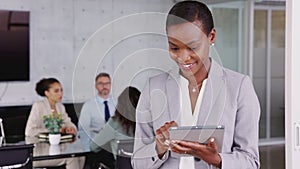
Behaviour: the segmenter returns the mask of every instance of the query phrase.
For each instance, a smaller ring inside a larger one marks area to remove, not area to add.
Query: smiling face
[[[63,90],[61,84],[56,82],[54,83],[52,83],[49,88],[49,89],[45,91],[45,94],[49,101],[53,103],[61,102],[63,94]]]
[[[189,79],[192,78],[192,79],[201,77],[201,75],[206,74],[209,68],[210,61],[209,60],[209,50],[210,46],[215,40],[215,29],[212,30],[209,35],[205,34],[201,29],[201,22],[197,20],[192,23],[190,22],[186,22],[178,24],[168,26],[167,29],[168,40],[169,46],[169,50],[171,58],[177,63],[180,69],[183,76]]]

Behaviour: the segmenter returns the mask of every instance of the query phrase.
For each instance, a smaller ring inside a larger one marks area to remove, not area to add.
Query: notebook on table
[[[62,135],[61,133],[61,137],[60,142],[66,142],[73,141],[73,140],[75,136],[76,135],[71,134],[67,134],[63,133]],[[38,137],[40,141],[48,141],[49,139],[49,133],[40,133],[38,136]]]

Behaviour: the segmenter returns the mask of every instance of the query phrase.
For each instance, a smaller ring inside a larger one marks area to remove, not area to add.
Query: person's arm
[[[44,132],[48,132],[48,131],[43,125],[42,114],[41,114],[39,109],[39,105],[38,103],[34,103],[32,106],[32,108],[29,116],[27,122],[25,130],[25,136],[35,136],[39,134],[40,133]]]
[[[259,133],[258,135],[259,127],[260,107],[259,102],[251,81],[249,77],[246,76],[243,80],[240,88],[237,102],[237,106],[238,104],[235,122],[234,135],[232,149],[232,153],[220,153],[222,160],[222,164],[221,169],[246,169],[250,168],[253,169],[257,169],[260,167],[259,158],[258,145]]]
[[[159,158],[156,149],[155,136],[155,132],[153,128],[150,101],[150,90],[149,81],[147,81],[146,85],[142,93],[141,94],[137,108],[136,117],[136,127],[134,147],[134,151],[132,161],[132,165],[134,169],[147,168],[158,168],[168,159],[169,155],[168,150],[167,152],[162,159]]]
[[[102,148],[103,144],[104,145],[115,138],[115,129],[111,126],[113,126],[112,123],[113,122],[111,118],[104,126],[100,132],[93,138],[91,143],[90,145],[90,149],[95,152],[99,152]]]
[[[77,128],[75,124],[71,121],[71,119],[66,112],[65,108],[63,104],[61,104],[61,112],[58,112],[62,114],[63,121],[62,130],[63,133],[72,134],[76,135],[77,133]]]

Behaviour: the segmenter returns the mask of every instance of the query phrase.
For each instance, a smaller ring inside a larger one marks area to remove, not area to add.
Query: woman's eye
[[[188,47],[190,48],[188,49],[193,51],[197,49],[197,47]]]
[[[171,47],[169,48],[173,51],[176,51],[180,49],[177,47]]]

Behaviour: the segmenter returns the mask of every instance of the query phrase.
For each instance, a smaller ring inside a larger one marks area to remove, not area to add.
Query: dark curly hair
[[[118,120],[123,128],[124,128],[127,134],[129,134],[131,130],[134,134],[135,130],[136,122],[135,123],[136,113],[136,106],[137,106],[140,95],[140,91],[134,87],[126,87],[123,91],[118,98],[118,102],[116,108],[115,114],[112,118],[114,119],[112,120]]]
[[[166,25],[167,28],[172,25],[184,23],[189,22],[193,22],[196,20],[200,21],[201,25],[201,29],[206,35],[210,35],[209,34],[214,27],[214,23],[211,11],[209,9],[206,4],[203,3],[198,1],[182,1],[177,3],[171,8],[171,9],[168,14],[167,18]]]
[[[57,79],[53,78],[44,78],[42,79],[38,82],[36,83],[36,87],[35,89],[38,95],[43,96],[45,96],[45,91],[47,91],[50,87],[51,84],[56,83],[60,83]]]

